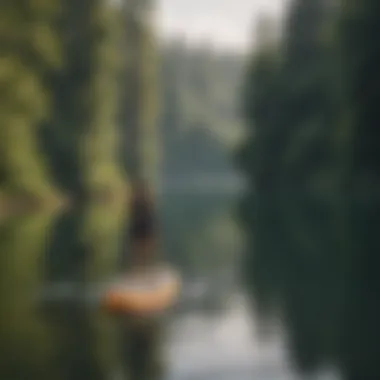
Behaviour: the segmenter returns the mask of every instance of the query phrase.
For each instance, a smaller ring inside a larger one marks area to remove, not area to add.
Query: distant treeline
[[[180,39],[163,44],[160,53],[161,68],[160,73],[161,108],[160,119],[160,141],[162,152],[161,170],[163,185],[163,194],[160,200],[160,219],[166,257],[180,268],[185,276],[198,276],[206,270],[218,255],[218,264],[222,265],[228,260],[223,257],[224,252],[228,250],[225,235],[218,241],[227,248],[213,248],[209,231],[226,217],[218,215],[230,209],[236,194],[223,193],[223,188],[220,193],[196,191],[197,184],[201,189],[202,183],[190,183],[194,181],[203,182],[203,178],[232,180],[236,172],[231,154],[242,135],[243,127],[239,106],[241,82],[245,58],[237,53],[218,51],[209,46],[190,46]],[[176,183],[189,183],[190,187],[177,192],[170,186]]]
[[[244,95],[244,112],[251,134],[239,151],[238,160],[253,187],[241,205],[241,213],[248,235],[249,245],[244,264],[246,283],[254,295],[256,304],[265,318],[278,316],[288,329],[290,352],[301,370],[309,372],[324,365],[337,365],[342,371],[345,380],[380,378],[379,354],[380,350],[379,252],[380,200],[379,194],[380,160],[378,96],[380,92],[379,72],[380,44],[375,37],[379,31],[380,3],[375,0],[344,0],[337,2],[318,0],[296,0],[291,3],[285,20],[284,33],[280,38],[268,39],[265,30],[270,30],[270,20],[261,20],[259,48],[253,54],[247,71]]]
[[[184,175],[192,177],[200,173],[209,173],[230,175],[234,169],[230,154],[230,150],[241,137],[243,129],[239,106],[241,80],[244,64],[244,58],[237,53],[219,51],[207,46],[189,46],[180,39],[164,45],[161,51],[161,73],[162,109],[160,121],[164,154],[162,166],[164,177],[173,178]]]

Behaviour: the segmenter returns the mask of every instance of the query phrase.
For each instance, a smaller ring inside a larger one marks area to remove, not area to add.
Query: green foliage
[[[378,194],[379,182],[379,164],[380,160],[378,142],[378,130],[379,112],[375,94],[379,91],[377,63],[380,56],[380,47],[372,37],[379,29],[379,4],[372,0],[360,1],[343,1],[340,23],[340,43],[342,58],[345,63],[344,77],[345,81],[345,98],[350,118],[347,125],[349,140],[345,158],[348,163],[346,164],[345,191],[349,196],[344,205],[346,213],[346,240],[341,244],[349,252],[352,265],[350,275],[352,280],[349,285],[350,297],[347,301],[346,316],[342,328],[347,332],[342,343],[342,360],[348,373],[367,378],[380,376],[379,366],[376,359],[379,348],[379,327],[377,321],[380,315],[380,304],[374,296],[380,285],[377,271],[379,260],[377,252],[380,202]]]
[[[48,242],[51,223],[55,216],[48,213],[41,213],[22,217],[15,217],[0,225],[0,248],[2,252],[0,266],[0,296],[2,304],[0,310],[0,370],[2,378],[9,378],[20,380],[30,376],[34,378],[47,379],[51,378],[48,364],[52,358],[51,354],[52,342],[50,338],[51,331],[36,309],[36,297],[40,292],[43,284],[44,260],[44,251]]]
[[[66,301],[58,297],[46,303],[47,321],[52,327],[51,335],[55,341],[52,350],[54,357],[47,365],[52,365],[54,372],[51,377],[61,379],[79,379],[85,375],[94,378],[100,377],[123,365],[125,361],[125,356],[121,356],[120,337],[121,332],[119,324],[99,307],[99,297],[118,273],[120,261],[121,230],[124,211],[117,202],[112,204],[96,202],[87,202],[85,207],[63,214],[55,225],[52,236],[51,243],[47,252],[45,277],[49,280],[45,282],[45,290],[49,291],[53,287],[63,282],[68,283],[76,289]]]
[[[249,138],[239,152],[237,160],[245,172],[252,187],[241,206],[241,216],[247,230],[249,247],[245,256],[244,267],[246,282],[253,295],[263,316],[278,314],[283,320],[288,329],[290,351],[302,371],[309,372],[331,362],[342,370],[346,380],[379,378],[379,368],[377,362],[380,306],[374,295],[379,290],[377,244],[379,206],[378,187],[379,153],[377,136],[378,112],[376,97],[378,86],[376,65],[380,49],[373,37],[378,29],[379,5],[374,0],[356,1],[343,1],[341,6],[334,7],[321,0],[304,0],[292,2],[285,27],[285,35],[276,46],[262,46],[260,51],[255,53],[246,76],[247,85],[244,94],[244,111],[251,130]]]
[[[52,193],[44,161],[38,151],[36,135],[41,124],[49,115],[50,106],[49,101],[49,94],[45,84],[46,76],[59,66],[60,58],[60,44],[55,28],[55,24],[59,10],[59,5],[57,1],[43,0],[35,0],[30,2],[14,1],[4,1],[0,7],[0,31],[2,56],[0,60],[0,82],[1,100],[0,113],[1,117],[0,138],[0,185],[5,187],[6,191],[23,195],[46,196]]]
[[[103,1],[41,0],[26,1],[6,1],[1,4],[0,29],[2,57],[0,61],[1,120],[0,137],[0,185],[8,193],[23,196],[31,195],[43,199],[47,198],[52,192],[49,173],[57,186],[72,195],[107,193],[122,190],[123,184],[118,166],[118,119],[120,107],[120,80],[122,69],[121,52],[122,18],[118,8]]]
[[[96,281],[107,280],[116,273],[120,263],[119,257],[122,228],[125,215],[126,207],[122,207],[117,201],[112,204],[106,203],[94,203],[88,205],[83,214],[82,220],[81,239],[87,250],[91,252],[86,263],[85,276],[86,281]]]
[[[82,144],[83,149],[84,181],[87,192],[96,192],[103,188],[122,188],[121,178],[117,165],[118,136],[116,123],[118,114],[118,99],[120,90],[118,86],[121,69],[118,46],[121,19],[116,10],[110,7],[102,0],[92,2],[92,9],[90,9],[90,28],[92,35],[92,47],[90,53],[90,76],[88,86],[86,90],[86,102],[88,106],[87,125],[84,132],[84,140]]]
[[[159,157],[157,127],[158,104],[157,87],[158,83],[157,74],[157,63],[156,40],[151,24],[150,11],[153,5],[151,0],[138,1],[134,0],[125,4],[124,18],[125,32],[124,43],[127,48],[125,56],[125,64],[123,89],[124,93],[122,98],[123,104],[122,120],[123,130],[123,157],[124,165],[131,177],[142,176],[155,183],[157,179]]]
[[[184,41],[179,40],[164,45],[161,50],[161,71],[162,107],[160,124],[165,151],[171,153],[174,148],[176,153],[167,155],[164,166],[165,168],[175,161],[183,141],[190,137],[193,129],[205,129],[207,135],[212,136],[223,145],[230,147],[234,146],[241,136],[243,131],[239,113],[238,100],[240,85],[240,77],[242,72],[244,59],[236,53],[216,51],[208,47],[187,47]]]
[[[49,157],[56,182],[67,191],[77,193],[96,194],[121,188],[121,176],[117,167],[118,133],[117,126],[120,94],[119,81],[121,73],[120,41],[121,37],[121,17],[117,10],[102,1],[83,1],[79,6],[76,1],[66,0],[62,2],[62,11],[60,21],[60,33],[64,62],[61,70],[50,78],[50,82],[54,105],[52,121],[45,126],[42,136],[43,148]]]

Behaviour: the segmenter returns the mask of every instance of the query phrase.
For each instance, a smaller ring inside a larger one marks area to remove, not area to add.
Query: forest
[[[52,262],[51,278],[68,278],[81,275],[75,271],[82,247],[70,244],[70,235],[81,223],[82,204],[88,204],[90,209],[100,208],[92,202],[123,203],[136,175],[142,175],[167,190],[157,201],[162,227],[166,256],[187,274],[204,272],[201,267],[209,260],[203,252],[207,244],[207,233],[203,231],[214,220],[221,224],[230,223],[225,215],[232,206],[232,196],[210,194],[189,196],[172,193],[167,189],[173,181],[189,180],[195,183],[206,177],[235,178],[235,166],[230,157],[241,138],[244,130],[240,114],[239,99],[245,56],[234,52],[215,49],[212,45],[189,46],[183,39],[159,41],[151,19],[142,17],[155,3],[146,0],[145,8],[133,1],[112,5],[100,0],[83,2],[79,7],[74,0],[37,1],[4,4],[1,14],[4,21],[4,53],[1,90],[6,101],[2,104],[3,135],[1,139],[0,216],[64,204],[74,205],[75,215],[64,215],[59,219],[60,233]],[[65,249],[58,247],[64,242]]]
[[[149,347],[156,346],[154,330],[153,340],[137,360],[131,353],[134,333],[130,318],[115,321],[94,303],[94,293],[127,270],[126,263],[131,253],[127,240],[129,217],[127,203],[134,180],[141,176],[155,186],[170,179],[214,175],[231,176],[235,168],[229,157],[243,130],[237,107],[243,57],[203,47],[185,47],[177,41],[159,41],[149,15],[154,2],[137,0],[110,2],[99,0],[13,0],[0,3],[0,90],[2,101],[0,109],[0,244],[2,251],[1,265],[0,352],[0,377],[12,379],[40,379],[113,378],[117,369],[124,372],[149,371],[157,362]],[[234,238],[228,213],[232,203],[229,196],[211,194],[204,196],[163,195],[157,200],[164,251],[164,261],[174,265],[185,278],[203,277],[214,281],[214,289],[207,302],[216,309],[224,302],[227,285],[219,286],[221,274],[233,270]],[[153,363],[146,370],[144,359]],[[45,296],[49,298],[49,305],[43,302]],[[152,329],[159,331],[155,321]]]
[[[144,12],[133,1],[119,9],[120,5],[115,5],[99,0],[78,2],[70,0],[61,1],[39,0],[14,4],[1,4],[2,45],[1,88],[3,99],[1,115],[3,123],[1,130],[1,188],[5,205],[23,202],[27,205],[45,205],[59,203],[67,198],[75,200],[121,196],[127,191],[127,178],[133,175],[133,160],[145,147],[140,136],[145,135],[155,126],[156,116],[154,79],[156,64],[146,56],[155,56],[155,41],[148,22],[142,22],[139,12]],[[128,149],[129,157],[120,154]],[[127,147],[126,141],[133,141],[132,145]],[[153,152],[150,142],[148,148]]]
[[[160,123],[163,140],[163,149],[166,153],[163,157],[163,175],[170,177],[176,176],[182,172],[191,177],[202,171],[228,176],[235,169],[229,153],[240,140],[244,131],[240,113],[239,100],[242,72],[245,62],[244,56],[234,52],[226,52],[217,50],[211,46],[188,46],[183,39],[166,42],[163,47],[161,53],[161,69],[162,109]]]
[[[235,53],[215,50],[207,45],[192,47],[179,40],[159,42],[149,16],[153,0],[110,2],[99,0],[9,0],[0,2],[0,116],[0,218],[12,213],[75,203],[78,215],[62,215],[54,232],[45,275],[49,279],[91,279],[111,273],[119,264],[116,249],[107,248],[118,240],[124,226],[118,203],[125,201],[134,178],[142,176],[156,185],[175,179],[217,175],[230,178],[239,166],[249,185],[237,211],[247,238],[241,272],[254,309],[265,326],[280,319],[286,328],[289,351],[301,373],[309,374],[322,367],[333,365],[341,370],[344,380],[372,380],[380,378],[378,360],[380,327],[378,229],[380,222],[379,174],[380,166],[377,61],[380,56],[380,46],[376,38],[380,19],[380,3],[375,0],[292,0],[279,35],[272,19],[264,14],[256,32],[258,42],[248,57]],[[233,223],[225,216],[232,203],[229,197],[210,194],[199,199],[170,194],[158,199],[166,257],[191,278],[231,267],[235,239],[227,236]],[[39,286],[39,264],[45,242],[49,217],[2,223],[1,242],[4,253],[2,269],[5,325],[1,329],[5,353],[20,333],[26,344],[33,323],[19,332],[15,315],[27,316],[7,290],[16,283],[22,295]],[[76,346],[74,332],[69,343]]]
[[[271,29],[271,18],[263,17],[257,34],[261,37],[258,48],[251,53],[242,99],[244,115],[250,136],[236,153],[236,159],[246,174],[251,185],[240,207],[240,213],[249,241],[244,261],[245,282],[264,321],[281,319],[288,331],[288,341],[291,354],[303,373],[310,374],[320,367],[334,365],[340,369],[345,380],[380,378],[378,361],[380,304],[377,296],[380,286],[378,274],[378,231],[380,210],[379,197],[379,114],[377,102],[380,89],[377,77],[380,45],[374,37],[379,30],[380,4],[374,0],[330,2],[319,0],[296,0],[291,3],[284,22],[282,35],[269,38],[265,31]]]
[[[123,196],[127,191],[129,181],[137,169],[153,180],[160,176],[161,171],[171,177],[184,173],[197,174],[201,167],[206,172],[231,173],[233,169],[228,153],[243,132],[237,101],[243,58],[231,53],[217,52],[207,46],[190,48],[181,41],[158,42],[150,22],[134,15],[145,10],[132,2],[123,5],[123,12],[119,12],[119,6],[108,4],[100,0],[83,2],[79,7],[73,0],[49,1],[38,0],[10,6],[5,3],[1,12],[4,56],[1,62],[1,89],[5,100],[2,104],[2,121],[0,186],[3,209],[12,204],[38,205],[100,197],[105,199]],[[192,161],[197,146],[196,162]]]

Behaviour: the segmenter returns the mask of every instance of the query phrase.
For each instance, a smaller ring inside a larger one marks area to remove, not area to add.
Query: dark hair
[[[147,239],[153,237],[156,232],[156,226],[154,205],[153,198],[147,186],[141,181],[137,181],[133,187],[131,205],[130,209],[131,215],[130,221],[129,236],[131,240]]]

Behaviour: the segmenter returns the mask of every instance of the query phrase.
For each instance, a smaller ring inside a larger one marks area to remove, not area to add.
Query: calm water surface
[[[65,215],[37,214],[12,219],[0,225],[0,301],[0,379],[13,380],[127,380],[131,364],[129,350],[130,333],[128,321],[104,314],[97,306],[97,297],[102,286],[121,272],[125,253],[125,214],[119,206],[89,205],[83,209]],[[239,245],[232,230],[231,218],[225,212],[231,205],[231,199],[216,198],[204,199],[198,197],[172,196],[162,201],[163,232],[169,260],[178,266],[188,284],[202,277],[205,290],[192,299],[181,299],[182,308],[168,316],[157,325],[157,351],[154,355],[161,358],[163,363],[161,374],[156,373],[151,379],[180,380],[237,380],[241,379],[274,380],[297,379],[289,367],[279,336],[269,343],[260,343],[254,321],[242,296],[236,290],[236,258]],[[50,293],[48,303],[40,299]],[[138,366],[138,360],[132,360]]]

